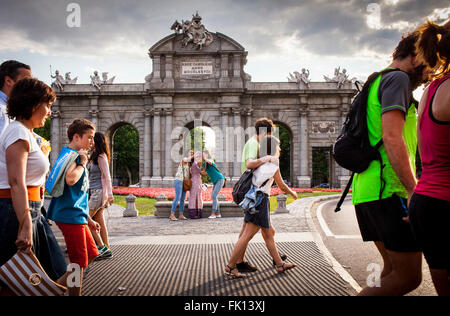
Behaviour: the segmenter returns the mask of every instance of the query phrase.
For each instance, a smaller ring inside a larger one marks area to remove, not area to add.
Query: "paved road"
[[[366,286],[368,277],[375,270],[367,271],[368,267],[372,262],[382,267],[382,260],[374,244],[372,243],[364,243],[361,238],[353,205],[351,204],[351,200],[347,199],[344,203],[341,212],[337,213],[334,212],[337,200],[325,202],[312,210],[313,221],[323,240],[325,245],[338,262],[345,268],[361,287]],[[408,295],[428,296],[432,296],[436,295],[431,279],[427,264],[424,259],[423,264],[423,281],[420,287]]]

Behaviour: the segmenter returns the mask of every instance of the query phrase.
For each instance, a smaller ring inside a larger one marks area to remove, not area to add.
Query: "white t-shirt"
[[[26,186],[42,186],[45,184],[46,176],[49,170],[50,164],[48,159],[44,154],[37,143],[35,135],[20,122],[16,121],[12,121],[9,125],[0,138],[0,189],[9,189],[8,176],[6,164],[6,150],[13,144],[20,140],[26,141],[29,145],[29,151],[26,169]]]
[[[274,181],[274,178],[273,178],[279,167],[278,165],[269,162],[264,164],[259,167],[254,171],[252,181],[253,185],[254,185],[259,188],[267,179],[270,179],[260,190],[269,195],[270,197],[270,192],[272,185]]]

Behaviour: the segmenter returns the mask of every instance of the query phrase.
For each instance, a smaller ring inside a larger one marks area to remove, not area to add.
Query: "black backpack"
[[[366,170],[372,161],[376,160],[380,161],[381,169],[381,181],[380,200],[385,184],[382,175],[384,166],[378,149],[384,144],[382,138],[375,146],[371,146],[368,135],[367,116],[367,105],[370,87],[379,76],[395,71],[400,71],[400,69],[386,69],[380,72],[376,72],[369,76],[361,90],[357,87],[360,90],[351,105],[350,110],[343,125],[341,133],[334,144],[332,153],[335,160],[341,167],[352,171],[351,177],[334,212],[338,212],[351,186],[353,179],[355,173],[360,173]]]
[[[243,200],[244,200],[246,193],[250,190],[252,183],[253,174],[253,170],[248,169],[241,176],[236,184],[234,185],[232,194],[234,203],[238,204]]]
[[[247,169],[241,176],[236,184],[234,185],[232,194],[234,203],[235,203],[239,206],[240,203],[244,200],[245,196],[250,189],[252,185],[253,172],[257,169]],[[264,187],[270,179],[269,177],[260,187]]]

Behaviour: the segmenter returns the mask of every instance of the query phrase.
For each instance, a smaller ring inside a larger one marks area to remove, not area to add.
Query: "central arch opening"
[[[293,165],[293,154],[292,145],[293,135],[291,131],[288,126],[280,122],[274,122],[277,128],[277,132],[280,142],[280,146],[281,150],[280,155],[280,170],[283,180],[287,181],[289,186],[292,186],[294,180],[292,175]]]
[[[190,132],[186,132],[183,136],[184,142],[184,152],[186,153],[190,150],[194,150],[194,152],[203,152],[207,149],[209,151],[213,160],[215,159],[216,145],[216,136],[215,132],[207,123],[203,122],[191,122],[184,127]],[[208,175],[202,175],[202,183],[212,183]]]
[[[139,134],[136,128],[132,125],[128,123],[117,123],[109,129],[106,136],[108,136],[111,153],[111,166],[112,181],[114,186],[122,186],[139,185]]]

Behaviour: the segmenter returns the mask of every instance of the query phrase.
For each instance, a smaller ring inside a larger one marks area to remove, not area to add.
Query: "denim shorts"
[[[106,207],[105,206],[103,203],[103,190],[101,189],[91,189],[89,192],[89,199],[88,204],[89,210],[98,210]]]
[[[49,225],[41,213],[42,202],[34,202],[30,201],[29,206],[32,210],[31,214],[33,223],[33,250],[47,274],[54,280],[58,279],[66,272],[67,268],[65,259],[61,249]],[[15,244],[17,238],[19,226],[19,222],[13,207],[11,199],[0,199],[0,266],[7,262],[17,252],[17,248]]]

